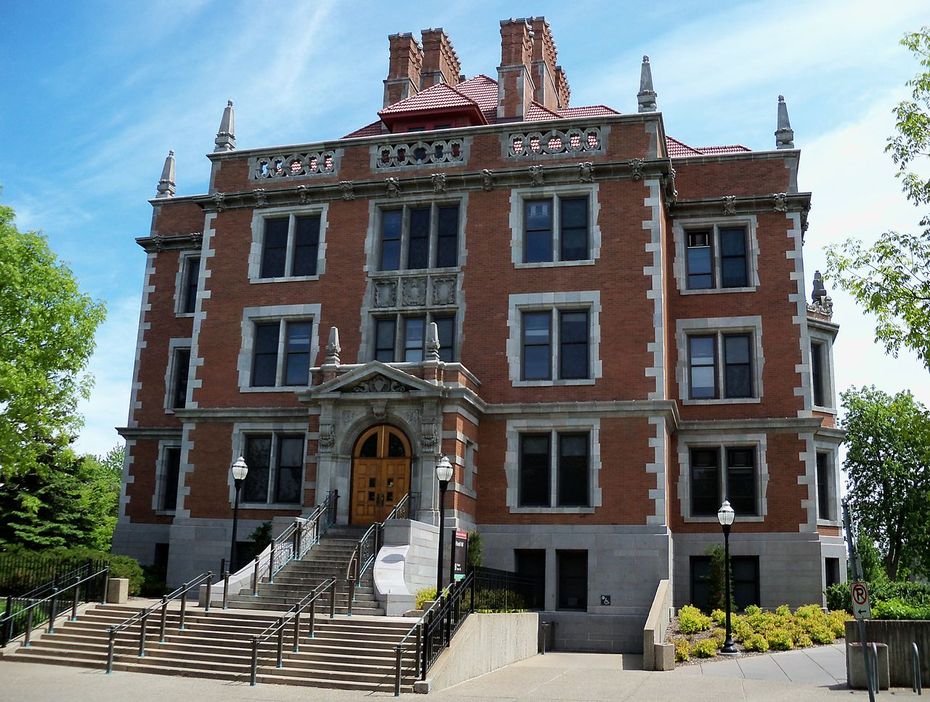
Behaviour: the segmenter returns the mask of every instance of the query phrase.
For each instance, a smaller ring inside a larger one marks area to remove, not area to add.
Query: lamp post
[[[442,591],[443,549],[444,517],[445,505],[445,494],[449,483],[453,475],[453,468],[451,462],[444,454],[437,462],[436,469],[436,475],[439,483],[440,497],[439,532],[438,547],[436,595],[437,599]]]
[[[229,569],[235,572],[238,517],[241,487],[248,473],[248,467],[243,457],[241,456],[231,465],[231,471],[235,487],[235,495],[231,546],[229,564]]]
[[[718,521],[722,528],[725,544],[725,572],[726,638],[720,653],[733,655],[738,653],[732,640],[731,625],[731,595],[730,572],[729,535],[736,514],[726,499],[717,512]]]

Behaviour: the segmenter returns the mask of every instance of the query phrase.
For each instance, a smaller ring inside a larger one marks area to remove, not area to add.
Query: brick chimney
[[[561,66],[556,66],[556,88],[559,98],[559,109],[564,109],[569,107],[570,97],[570,87],[565,73]]]
[[[390,52],[388,77],[384,82],[384,107],[416,94],[420,90],[421,74],[421,68],[423,64],[423,52],[413,37],[411,33],[389,35]]]
[[[535,86],[532,75],[533,33],[530,24],[525,18],[501,20],[501,63],[498,69],[498,99],[497,116],[499,120],[510,121],[523,121],[535,92]]]
[[[449,38],[442,28],[423,29],[421,33],[423,52],[423,62],[420,83],[420,91],[439,83],[446,83],[450,85],[456,85],[460,80],[461,67],[459,59]]]
[[[557,49],[548,23],[544,17],[534,17],[529,19],[533,35],[532,64],[532,77],[535,85],[534,100],[549,109],[554,110],[567,106],[560,104],[557,79]]]

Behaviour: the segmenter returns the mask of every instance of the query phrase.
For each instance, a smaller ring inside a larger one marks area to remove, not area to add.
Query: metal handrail
[[[258,654],[259,645],[277,634],[277,655],[276,668],[283,668],[284,632],[289,621],[293,621],[292,653],[299,653],[300,625],[300,615],[306,608],[310,607],[310,617],[309,638],[315,638],[315,622],[316,602],[328,589],[330,593],[330,619],[335,617],[336,578],[332,577],[317,586],[276,621],[270,625],[261,633],[253,636],[250,678],[250,685],[255,687],[257,680]]]
[[[346,571],[346,579],[350,584],[348,612],[351,616],[351,610],[355,588],[359,586],[362,578],[369,568],[373,566],[380,548],[380,544],[385,523],[390,520],[400,518],[405,518],[409,516],[410,493],[408,492],[395,505],[392,510],[382,522],[374,522],[359,539],[350,559]],[[374,545],[370,553],[363,557],[370,539],[374,541]]]
[[[102,569],[77,580],[73,583],[62,588],[54,587],[52,594],[38,600],[15,612],[10,607],[0,619],[0,647],[5,646],[11,636],[13,618],[26,616],[26,623],[22,647],[29,648],[34,614],[38,607],[48,602],[50,606],[48,621],[48,633],[53,633],[55,622],[59,615],[57,611],[57,604],[59,596],[73,589],[74,593],[72,598],[71,621],[76,620],[80,586],[89,581],[103,575],[104,581],[102,600],[106,601],[106,594],[110,567],[108,563]]]
[[[419,678],[425,680],[427,672],[443,649],[449,646],[452,638],[468,615],[474,611],[475,595],[475,571],[470,571],[463,579],[452,583],[444,590],[398,643],[395,647],[395,668],[394,695],[399,697],[403,671],[402,660],[404,652],[412,646],[408,639],[416,635],[416,671]],[[434,630],[439,627],[439,647],[432,656]],[[463,612],[462,604],[466,592],[470,593],[470,604]]]
[[[164,642],[165,637],[168,602],[180,597],[180,613],[179,630],[183,631],[187,604],[186,594],[206,581],[208,593],[212,584],[213,572],[207,571],[177,588],[173,591],[163,596],[161,602],[146,608],[133,615],[121,623],[108,627],[108,647],[106,669],[107,674],[112,672],[116,636],[119,632],[127,629],[137,621],[141,623],[138,648],[138,657],[144,657],[147,622],[151,613],[160,608],[161,612],[160,625],[160,642]],[[203,610],[208,615],[210,607],[210,599],[208,596]]]
[[[912,691],[918,695],[922,695],[922,676],[919,649],[917,642],[912,642],[912,655],[911,659],[912,671]]]

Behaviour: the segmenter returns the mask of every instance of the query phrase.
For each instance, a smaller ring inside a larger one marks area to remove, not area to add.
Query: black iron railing
[[[317,601],[327,590],[330,594],[329,609],[329,616],[332,620],[335,616],[336,585],[337,581],[334,577],[321,583],[260,634],[253,636],[252,645],[250,684],[255,687],[257,680],[258,654],[260,645],[265,642],[270,641],[272,637],[277,637],[276,658],[276,668],[283,668],[283,661],[285,632],[288,628],[292,628],[292,644],[291,649],[293,653],[299,653],[301,614],[309,608],[309,625],[308,638],[315,638],[315,618]]]
[[[524,576],[508,571],[476,566],[473,570],[475,578],[475,611],[485,610],[497,612],[506,611],[544,609],[543,595],[545,590],[543,580]]]
[[[359,540],[347,566],[346,579],[348,586],[348,599],[347,612],[351,617],[355,591],[367,570],[372,567],[383,542],[383,529],[386,522],[393,519],[408,519],[410,512],[410,496],[408,492],[393,508],[383,522],[375,522],[370,526]]]
[[[453,583],[446,589],[395,647],[395,673],[394,690],[395,696],[399,696],[404,672],[404,654],[411,648],[415,646],[414,667],[411,672],[420,680],[425,680],[429,670],[444,649],[449,646],[453,637],[467,616],[475,610],[475,574],[472,570],[462,579]]]
[[[200,575],[171,592],[163,596],[161,602],[142,610],[119,624],[108,628],[108,648],[106,668],[107,674],[112,672],[116,638],[119,633],[126,630],[134,624],[139,621],[138,657],[144,657],[148,620],[152,613],[160,609],[159,641],[164,643],[166,634],[167,610],[168,604],[175,599],[180,599],[179,630],[184,631],[187,605],[188,593],[205,583],[209,594],[214,575],[211,570]],[[210,607],[210,599],[208,595],[204,608],[204,613],[208,615]]]

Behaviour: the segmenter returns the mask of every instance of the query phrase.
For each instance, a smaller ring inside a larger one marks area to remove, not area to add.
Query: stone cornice
[[[520,417],[541,414],[595,414],[601,416],[654,416],[661,415],[670,421],[672,430],[677,429],[681,423],[677,402],[670,400],[619,400],[614,401],[551,402],[494,404],[485,406],[484,413],[495,417],[508,416]]]
[[[136,243],[149,253],[167,250],[200,250],[203,236],[201,232],[194,232],[192,233],[177,235],[157,235],[136,238]]]
[[[772,433],[811,433],[822,431],[822,418],[818,417],[806,418],[787,417],[785,418],[753,418],[729,420],[698,420],[682,421],[678,429],[680,433],[693,432],[714,432],[719,433],[749,431]]]
[[[117,427],[116,430],[122,437],[128,440],[141,439],[182,439],[182,429],[169,427]]]
[[[313,409],[304,407],[293,407],[289,408],[275,407],[214,407],[210,408],[182,409],[175,410],[175,415],[182,420],[196,420],[200,419],[217,420],[270,420],[279,419],[283,420],[304,419],[316,413]]]
[[[695,199],[677,199],[671,207],[672,216],[680,218],[691,217],[713,217],[752,214],[769,211],[782,212],[802,212],[802,224],[806,219],[810,208],[811,192],[803,193],[775,193],[764,195],[742,196],[729,196]]]

